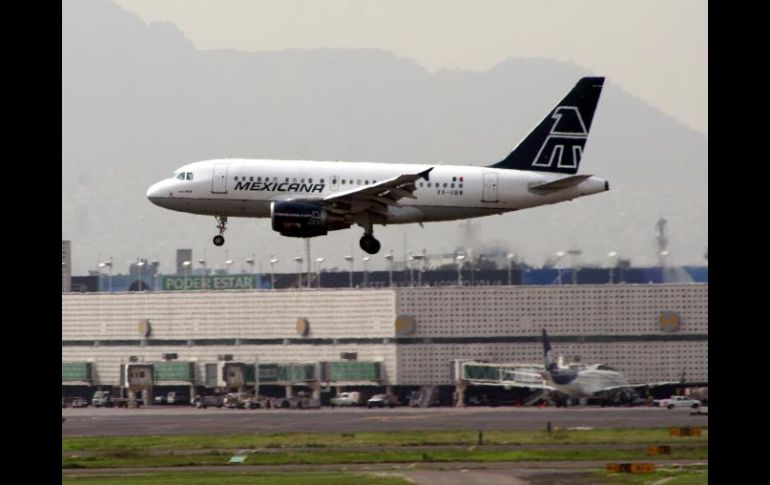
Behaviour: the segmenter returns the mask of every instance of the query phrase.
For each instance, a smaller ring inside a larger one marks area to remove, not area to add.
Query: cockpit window
[[[176,175],[176,179],[183,180],[185,180],[185,173],[181,172]]]
[[[191,181],[193,180],[193,173],[189,172],[187,172],[186,175],[186,180]]]

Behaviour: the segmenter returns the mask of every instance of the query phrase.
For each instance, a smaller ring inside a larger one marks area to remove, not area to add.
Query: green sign
[[[253,289],[258,288],[256,275],[230,275],[198,276],[161,276],[161,290],[166,291],[197,290],[222,290]]]

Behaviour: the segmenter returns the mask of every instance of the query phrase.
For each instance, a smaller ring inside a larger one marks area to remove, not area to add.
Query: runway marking
[[[430,415],[417,415],[413,416],[370,416],[364,417],[361,419],[375,420],[379,420],[385,422],[393,420],[413,420],[422,419],[427,417]]]
[[[651,485],[662,485],[674,479],[674,477],[668,477],[651,483]]]

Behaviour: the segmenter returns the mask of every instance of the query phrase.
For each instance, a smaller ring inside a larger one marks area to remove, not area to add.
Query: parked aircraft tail
[[[604,82],[605,77],[583,77],[566,96],[504,160],[490,166],[490,168],[513,169],[571,174],[577,173],[582,155]]]

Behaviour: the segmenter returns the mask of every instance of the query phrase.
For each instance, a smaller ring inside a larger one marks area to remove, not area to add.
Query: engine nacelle
[[[281,201],[271,202],[271,212],[272,228],[283,236],[294,237],[312,237],[326,235],[330,228],[328,221],[329,217],[326,210],[323,206],[306,202]]]

